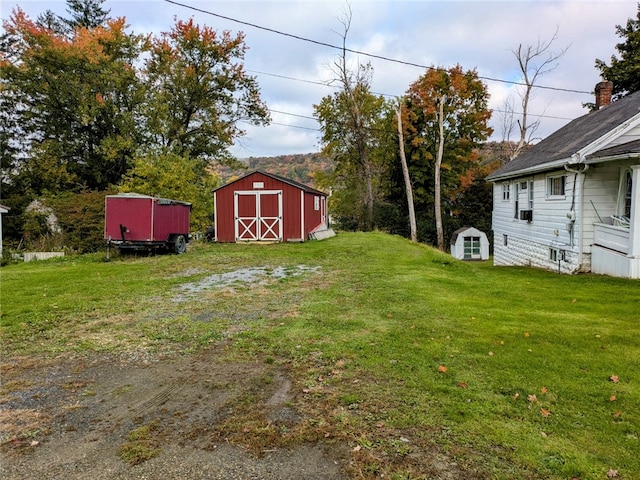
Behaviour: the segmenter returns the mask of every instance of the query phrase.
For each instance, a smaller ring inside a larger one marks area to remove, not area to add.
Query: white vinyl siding
[[[567,227],[568,222],[567,213],[570,209],[573,190],[573,175],[567,177],[561,170],[547,175],[543,174],[512,180],[512,187],[515,191],[516,184],[521,192],[519,201],[520,209],[533,209],[533,221],[529,222],[514,219],[514,204],[501,201],[503,189],[501,184],[494,184],[494,209],[492,225],[495,237],[499,240],[494,243],[496,250],[495,254],[496,264],[500,264],[499,249],[510,249],[511,245],[528,244],[540,244],[539,261],[551,264],[547,254],[552,246],[560,250],[577,251],[580,224],[578,220],[574,226],[574,246],[571,246],[571,237]],[[553,201],[545,201],[548,197],[548,181],[549,177],[565,177],[565,197],[556,197]],[[580,176],[578,176],[578,184],[576,188],[576,199],[580,199]],[[522,258],[517,264],[525,265],[530,263],[526,258]],[[526,190],[520,190],[523,182],[526,182]],[[508,246],[503,240],[508,237]]]

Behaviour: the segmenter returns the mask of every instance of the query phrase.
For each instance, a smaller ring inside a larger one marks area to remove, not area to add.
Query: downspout
[[[572,162],[564,165],[564,170],[575,175],[574,176],[571,208],[567,215],[571,222],[570,241],[572,247],[573,245],[574,226],[576,219],[575,213],[576,193],[576,186],[579,173],[582,181],[580,189],[580,196],[579,200],[580,212],[580,227],[578,249],[578,260],[577,271],[581,271],[583,263],[584,235],[585,226],[584,223],[584,185],[586,178],[586,173],[589,169],[589,165],[583,163],[583,159],[581,154],[577,153],[572,156]],[[570,166],[577,165],[575,169]]]

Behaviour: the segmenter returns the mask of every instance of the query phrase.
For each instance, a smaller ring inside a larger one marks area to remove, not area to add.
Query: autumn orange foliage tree
[[[18,7],[3,26],[5,30],[0,67],[3,98],[1,108],[2,122],[14,126],[6,145],[11,147],[2,158],[4,174],[20,173],[18,182],[24,191],[37,195],[47,192],[84,188],[103,189],[119,180],[130,166],[133,153],[137,145],[135,111],[141,100],[140,84],[133,65],[145,45],[145,37],[127,33],[124,19],[106,19],[102,25],[91,28],[78,25],[65,31],[61,28],[56,30],[28,18]]]
[[[242,32],[235,35],[228,31],[219,32],[209,27],[196,25],[192,19],[187,21],[177,21],[173,29],[152,42],[151,55],[144,68],[147,90],[145,115],[150,142],[157,147],[207,163],[215,158],[218,162],[232,159],[227,149],[245,132],[239,128],[239,122],[244,121],[257,125],[269,123],[269,114],[266,105],[260,98],[259,89],[256,79],[246,73],[242,62],[246,49]]]
[[[463,71],[462,67],[458,65],[448,69],[431,67],[406,91],[403,123],[405,130],[406,148],[411,176],[413,180],[416,205],[432,209],[433,216],[428,215],[435,225],[435,242],[441,250],[445,249],[443,217],[443,209],[452,217],[455,208],[454,201],[464,183],[480,165],[477,147],[491,135],[492,131],[488,124],[491,114],[487,106],[489,97],[486,87],[478,77],[475,70]]]
[[[243,62],[246,47],[243,33],[220,32],[192,21],[177,20],[172,30],[157,37],[130,33],[125,18],[111,18],[102,6],[105,0],[67,0],[69,18],[60,17],[49,11],[32,21],[18,6],[3,24],[4,33],[0,38],[0,129],[2,199],[17,219],[31,199],[63,193],[126,188],[141,189],[140,193],[165,196],[173,192],[183,200],[205,206],[217,177],[211,174],[210,162],[229,163],[233,160],[228,150],[244,132],[238,122],[265,124],[269,121],[267,108],[260,98],[257,80],[245,72]],[[25,230],[17,223],[5,233],[19,241]],[[175,171],[190,172],[176,180]]]

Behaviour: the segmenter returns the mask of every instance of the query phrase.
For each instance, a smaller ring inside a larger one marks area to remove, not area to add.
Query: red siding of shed
[[[216,240],[220,242],[236,242],[236,205],[240,206],[244,216],[249,209],[256,209],[249,204],[257,201],[250,195],[238,195],[238,204],[236,204],[235,192],[282,192],[281,199],[282,208],[281,217],[282,236],[281,241],[302,241],[306,240],[310,232],[317,228],[321,223],[320,211],[314,211],[314,195],[295,185],[259,172],[255,172],[220,188],[214,191]],[[278,203],[277,196],[265,193],[258,202],[261,216],[272,217],[278,214]],[[253,235],[255,231],[259,231],[259,226],[254,230],[252,225],[250,232],[248,223],[240,227],[240,235],[243,231],[249,236]]]

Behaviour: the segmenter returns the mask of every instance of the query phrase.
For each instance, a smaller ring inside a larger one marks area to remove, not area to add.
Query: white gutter
[[[612,161],[620,160],[624,160],[634,158],[640,158],[640,153],[621,153],[623,154],[618,154],[604,157],[600,157],[583,161],[587,165]]]

